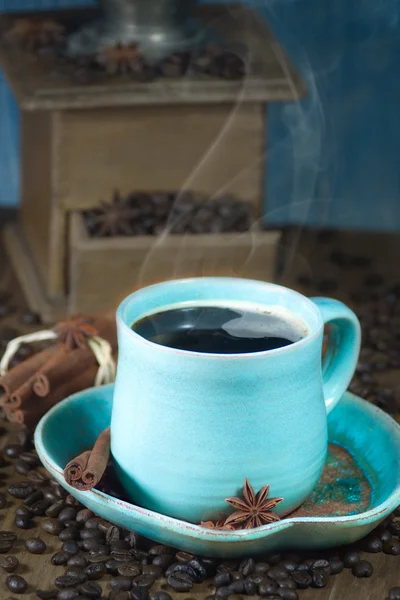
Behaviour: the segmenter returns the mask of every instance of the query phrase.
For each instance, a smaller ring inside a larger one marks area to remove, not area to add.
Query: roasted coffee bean
[[[56,566],[61,566],[67,564],[68,559],[72,556],[67,552],[62,551],[54,554],[51,559],[51,563]]]
[[[21,483],[10,484],[8,487],[8,493],[12,496],[18,499],[25,499],[36,490],[30,482],[19,482]]]
[[[257,583],[250,579],[246,579],[244,582],[244,593],[249,596],[254,596],[257,592]]]
[[[313,563],[310,569],[311,571],[316,570],[322,571],[327,575],[329,576],[330,572],[330,565],[328,561],[324,559],[319,559]]]
[[[53,518],[57,518],[61,511],[64,507],[65,503],[63,499],[59,499],[54,502],[47,508],[45,513],[47,517]]]
[[[62,503],[61,504],[60,508],[55,516],[59,516],[58,515],[61,510],[65,505],[65,503],[64,499],[59,499],[52,489],[46,488],[43,491],[43,493],[44,499],[48,500],[51,503],[49,507],[45,512],[46,516],[52,516],[48,514],[48,512],[52,506],[58,502]]]
[[[275,593],[277,593],[278,587],[278,586],[275,581],[270,580],[265,578],[262,581],[258,586],[258,592],[260,596],[269,596]]]
[[[25,517],[31,519],[33,516],[32,512],[30,508],[25,506],[18,506],[15,511],[16,516],[20,516]]]
[[[383,544],[382,540],[378,537],[371,537],[373,538],[368,538],[365,543],[365,550],[370,553],[376,553],[381,552],[383,548]]]
[[[174,591],[179,592],[187,592],[191,590],[193,586],[193,582],[189,575],[185,573],[181,572],[173,572],[168,578],[168,584]]]
[[[76,587],[83,582],[81,576],[71,575],[62,575],[58,577],[57,577],[54,582],[57,588],[61,589],[68,588],[72,587],[72,588]]]
[[[258,586],[265,578],[265,574],[256,574],[256,573],[248,577]]]
[[[125,538],[124,538],[129,544],[132,549],[136,549],[137,546],[140,538],[139,534],[138,534],[135,532],[129,532]]]
[[[229,585],[232,581],[232,576],[230,572],[226,571],[224,572],[220,572],[215,575],[213,579],[213,583],[216,588],[224,587],[229,586]]]
[[[97,558],[106,560],[106,557],[110,555],[110,551],[109,547],[104,545],[98,544],[97,546],[93,547],[89,550],[89,561],[93,558],[97,559]]]
[[[75,589],[73,588],[66,588],[59,591],[57,596],[57,600],[77,600],[79,596],[79,592]]]
[[[14,522],[15,526],[21,529],[28,529],[32,528],[33,524],[30,518],[26,516],[19,516],[17,515]]]
[[[171,566],[166,572],[166,576],[170,576],[168,575],[180,572],[178,573],[183,573],[189,576],[191,579],[193,583],[197,581],[197,575],[190,565],[189,563],[178,563],[173,566],[173,569]]]
[[[130,577],[134,578],[141,574],[141,570],[140,566],[136,563],[120,563],[117,569],[118,575],[123,576]]]
[[[321,588],[326,587],[329,581],[329,576],[327,573],[320,569],[314,569],[316,570],[312,570],[311,574],[312,578],[312,587],[317,588]]]
[[[298,562],[288,559],[283,559],[279,564],[278,566],[282,566],[283,567],[289,572],[296,570],[298,563]]]
[[[205,580],[207,576],[207,572],[201,560],[202,559],[200,559],[195,558],[190,561],[189,561],[188,565],[191,569],[194,574],[194,577],[191,576],[194,583],[201,583]]]
[[[392,535],[390,531],[386,529],[385,529],[381,532],[380,537],[381,541],[384,542],[385,542],[391,539]]]
[[[233,581],[229,586],[229,590],[230,589],[232,594],[240,594],[244,593],[244,581],[242,580],[235,580],[237,581]]]
[[[132,600],[147,600],[149,595],[149,591],[153,584],[155,580],[154,578],[148,575],[140,575],[133,580],[131,592],[130,592]]]
[[[44,520],[43,520],[41,524],[42,529],[51,535],[57,536],[64,528],[64,525],[57,520],[57,519],[52,518],[48,518]]]
[[[78,586],[77,590],[86,598],[96,599],[101,597],[102,591],[102,589],[100,585],[94,582],[90,581]]]
[[[106,566],[102,563],[92,563],[87,566],[85,572],[89,580],[97,580],[103,577],[107,572]]]
[[[98,520],[97,528],[102,534],[106,535],[107,532],[113,525],[108,521],[99,517],[96,517]]]
[[[0,509],[3,509],[7,507],[7,499],[6,495],[2,492],[0,492]]]
[[[9,575],[6,579],[6,584],[9,590],[14,593],[19,594],[23,594],[26,590],[28,586],[26,580],[22,577],[18,575]]]
[[[0,558],[0,567],[5,571],[8,573],[12,573],[16,570],[19,565],[19,563],[18,559],[14,556],[8,556]]]
[[[91,564],[105,564],[108,558],[108,556],[102,555],[89,555],[88,558],[88,562]]]
[[[1,531],[0,532],[0,543],[5,543],[7,542],[12,544],[13,545],[17,538],[17,535],[12,531],[7,530],[3,530]]]
[[[36,516],[44,516],[46,511],[50,504],[50,501],[44,499],[36,502],[30,506],[33,515]]]
[[[310,587],[312,583],[312,577],[310,573],[306,571],[300,571],[296,570],[291,573],[291,577],[294,582],[295,582],[299,589],[306,589]]]
[[[26,550],[32,554],[43,554],[46,550],[46,545],[44,541],[42,539],[38,538],[30,538],[25,541],[25,546]]]
[[[288,578],[289,579],[282,580],[278,580],[277,583],[279,588],[284,588],[297,589],[297,585],[292,579]]]
[[[340,573],[343,571],[344,567],[344,563],[337,557],[332,557],[329,561],[329,572],[331,575],[335,575]]]
[[[58,519],[62,522],[69,520],[75,520],[77,514],[77,510],[75,507],[69,506],[65,506],[60,512],[58,516]]]
[[[151,564],[153,565],[145,565],[141,566],[142,572],[143,575],[147,575],[151,576],[156,579],[163,576],[164,572],[164,571],[161,567]]]
[[[88,563],[87,559],[86,558],[83,554],[77,554],[79,555],[74,555],[69,558],[67,562],[67,566],[69,567],[73,567],[81,569],[85,569],[87,567]]]
[[[38,456],[36,452],[30,451],[28,452],[23,452],[20,456],[19,458],[33,467],[40,465],[40,461]]]
[[[390,589],[388,596],[388,600],[400,600],[400,587],[394,587]]]
[[[94,516],[85,521],[84,527],[87,529],[98,529],[98,526],[101,521],[100,517]]]
[[[275,567],[271,567],[268,572],[268,574],[269,578],[274,580],[285,579],[288,577],[288,572],[284,567],[276,566]]]
[[[400,536],[400,520],[396,521],[391,521],[388,526],[389,531],[394,535],[396,536]]]
[[[159,544],[152,546],[149,550],[149,554],[155,556],[165,554],[174,554],[174,551],[170,548],[164,545]]]
[[[132,587],[132,578],[123,576],[118,576],[110,580],[109,584],[112,589],[116,589],[124,591],[129,591]]]
[[[400,541],[393,538],[390,539],[384,542],[383,549],[384,553],[387,554],[392,555],[396,555],[396,556],[400,554]]]
[[[13,444],[9,444],[11,445],[6,446],[5,451],[6,456],[9,458],[18,458],[23,451],[23,448],[19,445]]]
[[[88,530],[82,529],[84,530],[80,530],[79,534],[81,539],[84,540],[95,540],[95,544],[103,543],[104,539],[104,538],[101,533],[97,529],[95,530]]]
[[[250,558],[242,560],[242,561],[239,566],[239,572],[244,576],[242,577],[246,577],[254,572],[255,568],[255,563],[254,559]]]
[[[79,530],[75,527],[73,525],[61,530],[58,535],[58,537],[60,541],[64,542],[72,540],[77,540],[79,537]],[[61,523],[62,528],[66,523]],[[59,520],[58,523],[60,523]]]
[[[26,477],[29,481],[35,485],[43,485],[48,482],[48,477],[47,477],[40,472],[36,471],[30,471],[27,475]]]
[[[1,539],[1,536],[0,538],[0,554],[5,554],[11,551],[11,550],[13,546],[13,542],[7,539]]]
[[[94,513],[88,509],[82,509],[77,512],[76,517],[76,522],[80,524],[84,524],[85,522],[93,517],[94,517]]]
[[[120,539],[121,533],[119,528],[113,525],[107,529],[105,536],[106,542],[109,544]]]
[[[150,600],[172,600],[172,599],[171,595],[167,592],[163,591],[159,591],[155,592],[150,592]]]
[[[348,568],[352,568],[360,559],[360,555],[358,552],[354,551],[349,551],[344,554],[342,559],[345,567]]]
[[[78,543],[74,540],[66,540],[62,545],[62,551],[67,553],[70,555],[75,555],[79,553],[80,549]]]
[[[27,475],[28,472],[33,468],[29,464],[24,462],[20,460],[17,460],[14,465],[14,468],[16,472],[22,475]]]
[[[114,576],[118,575],[118,567],[121,563],[112,558],[108,560],[105,563],[106,572],[111,575],[115,575]]]
[[[77,567],[70,567],[66,570],[65,575],[66,575],[80,580],[80,584],[86,582],[88,578],[85,572],[81,569]]]
[[[39,590],[39,589],[35,592],[37,597],[41,600],[52,600],[56,598],[58,594],[58,590]]]
[[[255,566],[254,572],[260,574],[266,573],[270,567],[270,566],[268,563],[264,562],[258,562],[260,563],[256,563]]]
[[[352,572],[355,577],[360,578],[367,578],[371,576],[373,572],[373,568],[372,564],[368,561],[364,560],[361,560],[355,564],[352,568]]]
[[[180,551],[176,553],[175,557],[178,562],[181,562],[186,563],[193,559],[195,557],[191,554],[183,551]]]
[[[170,565],[174,563],[174,556],[169,554],[163,554],[159,555],[155,555],[153,560],[151,564],[159,566],[164,570],[168,568]]]

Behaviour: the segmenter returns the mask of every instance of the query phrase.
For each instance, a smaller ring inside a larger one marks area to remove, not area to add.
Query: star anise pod
[[[246,477],[243,490],[243,498],[237,497],[230,497],[225,500],[237,510],[225,520],[225,525],[231,525],[236,528],[252,529],[281,519],[272,511],[284,498],[268,498],[269,489],[269,485],[262,487],[256,495],[254,490]],[[241,525],[241,527],[236,526]]]
[[[230,530],[230,531],[234,530],[234,529],[233,525],[228,524],[228,526],[224,520],[220,520],[216,522],[210,521],[202,522],[200,523],[201,527],[217,530]]]
[[[135,73],[141,70],[144,63],[143,56],[139,50],[137,44],[124,45],[118,44],[116,46],[106,47],[99,52],[96,58],[97,63],[105,69],[110,74],[114,75],[119,73],[122,74]]]
[[[136,216],[136,213],[126,200],[121,198],[119,193],[115,192],[111,202],[100,202],[100,213],[91,217],[91,224],[99,237],[104,237],[108,236],[112,237],[120,235],[132,235],[133,229],[130,220]]]
[[[23,48],[29,51],[33,51],[53,45],[64,43],[66,34],[65,28],[62,24],[50,19],[21,18],[16,20],[13,26],[8,32],[6,37],[11,41],[17,42]]]
[[[58,340],[61,342],[70,350],[77,348],[87,348],[87,342],[88,338],[99,335],[97,329],[94,327],[90,318],[79,316],[75,316],[67,321],[61,321],[54,327],[54,331],[57,335]]]

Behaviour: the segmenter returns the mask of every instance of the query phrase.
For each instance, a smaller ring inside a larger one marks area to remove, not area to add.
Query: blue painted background
[[[309,91],[308,97],[296,104],[271,105],[269,112],[266,196],[266,219],[270,225],[304,224],[319,226],[389,230],[400,229],[400,0],[247,0],[248,4],[260,10],[308,83]],[[0,205],[16,205],[19,192],[18,169],[18,111],[11,94],[0,73]],[[0,10],[39,9],[87,4],[84,0],[0,0]]]

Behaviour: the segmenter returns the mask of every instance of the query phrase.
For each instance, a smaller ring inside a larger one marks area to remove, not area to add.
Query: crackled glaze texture
[[[366,510],[359,506],[355,515],[353,503],[349,503],[345,516],[336,516],[337,510],[332,511],[332,499],[353,500],[340,491],[342,484],[340,480],[338,493],[332,494],[332,486],[316,486],[315,491],[304,505],[307,516],[291,516],[281,521],[257,529],[230,532],[209,530],[147,510],[98,491],[80,492],[68,486],[63,477],[63,468],[69,460],[91,446],[99,433],[110,424],[113,401],[114,385],[93,388],[72,396],[49,411],[40,422],[35,433],[35,445],[45,467],[65,488],[83,504],[102,517],[130,530],[134,530],[158,542],[198,554],[228,558],[287,549],[329,547],[350,543],[362,538],[388,516],[400,504],[400,427],[394,420],[374,406],[347,392],[328,418],[329,442],[338,444],[354,457],[356,463],[343,470],[343,462],[339,461],[339,477],[350,475],[357,479],[357,488],[368,490],[368,506]],[[313,496],[316,503],[311,507]]]
[[[301,504],[315,486],[324,465],[327,446],[327,410],[331,410],[346,389],[357,362],[360,340],[359,325],[356,317],[347,307],[337,301],[321,298],[312,301],[291,290],[271,284],[243,279],[225,278],[197,278],[157,284],[134,293],[123,302],[117,312],[119,359],[111,426],[112,450],[124,488],[135,503],[160,513],[195,523],[229,514],[229,508],[224,499],[239,494],[246,476],[256,490],[270,483],[270,495],[285,498],[275,511],[281,515],[288,514]],[[301,320],[305,338],[289,346],[268,351],[236,355],[204,354],[173,349],[149,342],[132,331],[131,325],[145,314],[186,302],[190,303],[237,302],[251,303],[260,310],[287,311],[288,318]],[[321,370],[321,352],[324,321],[337,324],[337,330]]]

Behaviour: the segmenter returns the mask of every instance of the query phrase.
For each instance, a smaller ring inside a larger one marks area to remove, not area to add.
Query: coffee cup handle
[[[331,328],[328,347],[322,362],[323,389],[327,413],[331,412],[347,389],[354,374],[358,362],[361,340],[361,329],[359,321],[355,313],[340,301],[323,297],[311,298],[321,312],[325,325],[329,324]]]

